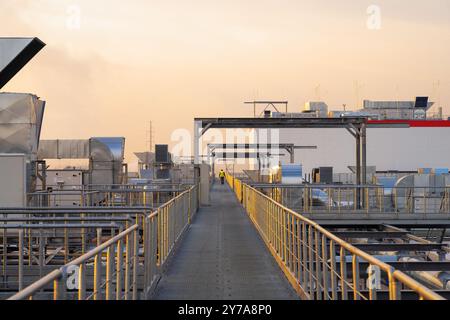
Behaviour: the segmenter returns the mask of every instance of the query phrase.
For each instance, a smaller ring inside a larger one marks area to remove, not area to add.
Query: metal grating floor
[[[281,271],[234,195],[227,185],[221,185],[217,183],[213,186],[211,194],[211,206],[201,208],[162,278],[157,286],[153,299],[173,300],[177,299],[184,300],[225,300],[230,299],[237,300],[298,299],[298,297]]]

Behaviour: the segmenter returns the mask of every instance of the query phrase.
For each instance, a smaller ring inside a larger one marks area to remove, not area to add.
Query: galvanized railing
[[[0,295],[4,296],[6,292],[19,289],[35,281],[47,272],[84,254],[98,242],[98,238],[105,238],[113,236],[120,230],[124,230],[138,217],[143,217],[152,212],[151,208],[144,207],[122,208],[86,207],[82,209],[70,207],[72,208],[0,208],[0,259],[1,263],[0,280]]]
[[[115,218],[107,223],[102,219],[95,220],[86,218],[82,220],[82,224],[76,223],[74,219],[70,219],[70,223],[58,223],[58,221],[51,223],[35,223],[39,219],[28,218],[26,223],[6,224],[0,225],[2,230],[1,257],[2,264],[0,290],[20,290],[24,287],[25,281],[24,270],[30,271],[35,270],[38,276],[44,276],[44,269],[51,268],[56,264],[67,263],[71,260],[85,253],[86,242],[73,244],[68,237],[77,237],[83,241],[90,230],[98,232],[96,236],[99,240],[104,233],[113,235],[116,231],[122,229],[122,223],[128,220],[128,218]],[[33,277],[27,277],[26,282],[32,281]],[[52,238],[52,244],[47,238]],[[21,218],[12,218],[12,220],[17,220]]]
[[[420,299],[435,300],[443,300],[441,296],[416,281],[407,275],[334,235],[313,221],[308,219],[279,203],[255,189],[231,177],[227,177],[242,203],[252,221],[279,265],[298,294],[305,299],[330,300],[377,300],[377,292],[388,291],[389,300],[400,300],[402,288],[415,291]],[[360,265],[364,262],[369,264],[368,271],[360,270]],[[378,270],[379,276],[373,276],[370,270]]]
[[[307,212],[310,214],[319,213],[341,213],[349,211],[363,213],[388,213],[411,214],[450,214],[450,187],[400,187],[388,188],[376,185],[326,185],[322,184],[308,185],[276,185],[272,186],[265,184],[255,184],[254,187],[263,193],[269,196],[276,201],[296,211]]]
[[[178,241],[198,209],[199,186],[194,186],[180,194],[147,216],[136,216],[136,223],[128,227],[115,236],[103,243],[99,242],[97,247],[45,276],[8,299],[13,300],[29,299],[38,294],[43,290],[52,289],[54,299],[74,299],[85,300],[90,299],[99,300],[103,299],[114,300],[147,298],[153,289],[161,269],[173,251]],[[96,239],[102,239],[99,235]],[[92,268],[92,273],[88,272]]]
[[[241,180],[237,178],[230,174],[226,174],[226,179],[228,183],[234,191],[239,201],[242,202],[242,195],[243,197],[242,188],[242,184]]]
[[[128,188],[108,187],[96,187],[97,189],[91,186],[75,186],[72,188],[69,186],[65,186],[64,189],[60,189],[56,186],[45,191],[40,191],[28,194],[28,204],[32,207],[62,207],[73,206],[77,207],[90,206],[104,206],[108,207],[119,206],[158,206],[165,203],[175,196],[187,190],[188,186],[180,186],[158,186],[158,189],[152,189],[151,186],[129,186]]]
[[[58,300],[67,299],[67,291],[66,289],[69,271],[73,265],[78,268],[78,279],[76,279],[78,286],[78,300],[91,299],[98,300],[102,299],[102,290],[104,287],[105,297],[108,301],[113,298],[113,283],[114,251],[116,254],[116,297],[117,299],[128,298],[131,288],[133,293],[133,298],[137,298],[136,278],[137,255],[132,252],[138,252],[136,246],[131,246],[133,240],[138,245],[137,236],[139,226],[136,224],[82,256],[55,270],[8,299],[13,300],[21,300],[34,297],[32,296],[53,283],[53,299]],[[94,272],[93,289],[91,294],[87,296],[86,289],[86,271],[87,265],[94,258]],[[106,264],[106,280],[102,283],[101,276],[102,254],[107,249]],[[122,241],[126,242],[125,271],[125,281],[122,279],[123,265],[123,254]],[[130,264],[132,272],[133,284],[130,284]],[[125,282],[125,291],[122,290],[122,283]]]

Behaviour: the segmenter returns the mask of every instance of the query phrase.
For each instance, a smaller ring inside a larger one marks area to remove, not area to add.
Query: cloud
[[[366,7],[374,1],[319,1],[275,0],[217,2],[208,0],[182,1],[122,1],[1,0],[0,5],[0,18],[3,34],[11,36],[38,36],[48,44],[8,85],[7,90],[37,93],[48,102],[43,131],[44,138],[87,138],[98,135],[118,135],[127,137],[126,152],[131,161],[133,152],[145,148],[148,121],[153,119],[158,143],[169,142],[171,131],[178,128],[192,129],[193,118],[205,116],[249,116],[253,111],[242,105],[242,101],[255,98],[270,99],[288,98],[291,111],[298,111],[305,101],[316,98],[315,89],[319,83],[329,106],[355,105],[354,79],[364,83],[364,97],[372,99],[397,97],[410,98],[421,92],[431,94],[432,81],[441,80],[442,101],[449,101],[448,91],[450,64],[447,59],[450,47],[444,40],[449,34],[449,27],[434,24],[434,19],[440,22],[449,12],[440,12],[437,5],[441,0],[426,2],[411,1],[410,6],[399,6],[400,0],[379,1],[384,19],[382,31],[370,32],[366,27]],[[66,3],[80,3],[84,22],[80,31],[67,30],[63,20]],[[400,94],[394,89],[400,84]],[[426,17],[419,17],[422,10]]]

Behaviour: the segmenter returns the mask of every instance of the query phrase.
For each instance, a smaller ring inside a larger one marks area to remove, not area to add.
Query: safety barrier
[[[97,247],[50,273],[9,298],[11,300],[21,300],[31,298],[53,285],[53,297],[56,301],[60,299],[97,300],[125,300],[147,298],[156,283],[161,269],[172,252],[176,244],[198,210],[199,187],[196,185],[172,199],[147,216],[136,215],[135,222],[132,226],[127,225],[125,230],[103,243],[100,243],[101,235],[96,236],[99,242]],[[87,286],[91,281],[93,285],[92,290]],[[138,278],[142,278],[142,286],[138,282]],[[88,269],[92,269],[91,274]]]
[[[242,185],[243,185],[240,179],[237,178],[232,175],[227,173],[226,175],[226,179],[228,183],[232,189],[235,193],[239,201],[242,203],[242,195],[243,197],[242,189]]]
[[[119,206],[151,206],[155,207],[164,204],[175,196],[189,189],[186,185],[177,185],[157,185],[153,186],[129,185],[122,186],[114,185],[107,185],[95,186],[91,185],[83,186],[64,186],[62,189],[58,186],[47,186],[47,190],[27,194],[29,206],[33,207],[76,206],[104,206],[108,207]]]
[[[349,211],[371,213],[382,213],[431,214],[450,214],[450,187],[398,187],[388,188],[376,185],[323,185],[319,184],[309,185],[277,185],[271,186],[267,184],[253,184],[256,189],[269,196],[277,202],[294,210],[311,214],[318,213],[341,213]]]
[[[262,237],[270,251],[298,294],[305,299],[328,300],[376,300],[378,291],[387,290],[390,300],[400,300],[402,288],[415,291],[420,299],[433,300],[443,300],[444,298],[416,281],[407,275],[334,235],[313,221],[278,203],[274,200],[246,184],[240,184],[236,179],[228,177],[228,181],[233,183],[235,192],[242,194],[242,202],[251,220]],[[367,272],[359,269],[362,262],[370,264]]]

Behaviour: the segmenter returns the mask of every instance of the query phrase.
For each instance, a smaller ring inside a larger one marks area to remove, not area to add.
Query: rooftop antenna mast
[[[316,101],[321,101],[321,86],[319,83],[315,88]]]
[[[440,80],[437,80],[437,81],[433,83],[433,89],[435,97],[436,98],[438,107],[442,107],[441,106],[440,88],[441,84]]]
[[[356,103],[356,109],[359,109],[360,97],[360,90],[365,86],[362,84],[358,84],[360,83],[356,80],[354,84],[355,86]]]
[[[149,128],[147,132],[148,138],[147,142],[149,145],[149,151],[151,152],[153,151],[153,147],[155,139],[155,133],[153,128],[152,121],[149,121]]]

